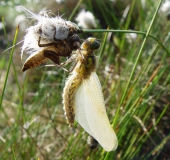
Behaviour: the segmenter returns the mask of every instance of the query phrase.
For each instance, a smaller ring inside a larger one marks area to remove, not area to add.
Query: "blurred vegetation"
[[[170,151],[170,90],[170,48],[169,27],[170,23],[167,18],[167,15],[159,11],[154,19],[154,15],[158,10],[159,0],[105,0],[101,1],[97,0],[86,0],[82,1],[72,0],[61,1],[61,4],[53,0],[44,1],[36,0],[0,0],[0,14],[1,18],[0,27],[0,92],[3,97],[0,113],[0,156],[2,160],[17,159],[38,159],[42,160],[61,159],[91,159],[95,160],[102,159],[109,160],[113,159],[130,160],[144,159],[147,160],[151,159],[160,160],[170,159],[169,153]],[[102,48],[95,54],[100,56],[98,64],[97,73],[101,82],[105,99],[108,116],[118,137],[119,145],[116,151],[107,153],[99,146],[95,149],[91,151],[86,141],[88,135],[77,123],[75,127],[75,133],[73,134],[67,124],[62,107],[62,92],[68,72],[66,73],[60,68],[43,66],[30,70],[25,73],[21,73],[21,68],[24,61],[20,59],[20,49],[23,44],[18,44],[13,53],[10,49],[5,52],[2,52],[13,45],[14,39],[18,42],[22,41],[25,34],[25,29],[32,24],[25,14],[17,9],[17,5],[22,5],[37,14],[42,10],[50,10],[56,15],[62,15],[66,20],[75,11],[71,20],[76,23],[75,19],[78,13],[83,9],[92,12],[96,19],[97,26],[94,30],[108,28],[118,30],[133,30],[147,32],[151,29],[149,33],[158,39],[164,46],[166,50],[161,47],[153,38],[138,34],[133,37],[129,34],[123,33],[84,33],[79,36],[83,39],[93,36],[101,40]],[[20,26],[17,38],[13,39],[19,22]],[[12,60],[10,64],[10,56],[13,56]],[[106,41],[103,40],[106,36]],[[74,10],[77,4],[76,10]]]

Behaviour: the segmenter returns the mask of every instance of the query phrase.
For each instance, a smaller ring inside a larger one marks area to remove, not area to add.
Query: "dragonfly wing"
[[[108,118],[107,115],[105,107],[104,100],[100,83],[98,78],[95,72],[92,72],[89,78],[83,80],[81,84],[77,90],[75,96],[75,100],[74,104],[75,110],[75,117],[78,122],[85,130],[87,132],[96,139],[103,148],[107,151],[115,150],[116,149],[118,144],[116,135],[111,126]]]

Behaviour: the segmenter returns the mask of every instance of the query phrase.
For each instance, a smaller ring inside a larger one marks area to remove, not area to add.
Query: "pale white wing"
[[[111,126],[108,118],[107,115],[105,107],[104,100],[100,83],[98,78],[95,72],[92,72],[89,78],[83,80],[81,84],[78,88],[75,95],[75,100],[74,104],[75,110],[75,117],[78,122],[85,130],[87,132],[95,138],[103,148],[107,151],[115,150],[117,147],[118,143],[116,135]]]

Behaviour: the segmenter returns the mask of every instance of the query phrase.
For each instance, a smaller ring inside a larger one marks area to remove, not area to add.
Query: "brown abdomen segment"
[[[25,62],[22,68],[22,70],[23,72],[31,68],[37,67],[39,65],[43,63],[48,60],[48,58],[44,56],[43,52],[44,51],[40,52],[37,54],[36,54],[33,56],[28,57],[28,58]]]
[[[77,88],[80,84],[82,80],[79,76],[76,75],[78,74],[74,74],[70,76],[65,85],[63,92],[63,110],[64,108],[66,118],[68,123],[69,123],[69,127],[73,127],[75,114],[74,111],[73,105],[74,97],[73,99],[76,90]]]

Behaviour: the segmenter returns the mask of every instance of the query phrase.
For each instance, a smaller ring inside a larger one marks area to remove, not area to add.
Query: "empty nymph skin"
[[[21,70],[25,71],[26,69],[33,68],[40,64],[49,59],[56,63],[58,60],[55,61],[53,57],[52,60],[50,55],[48,58],[49,53],[51,55],[51,52],[46,52],[44,53],[48,53],[45,56],[43,51],[50,50],[55,53],[59,56],[68,56],[68,58],[71,54],[73,49],[76,49],[80,47],[80,41],[78,38],[77,40],[73,42],[74,36],[78,33],[82,32],[76,24],[70,21],[67,21],[63,19],[59,16],[53,17],[51,17],[49,12],[45,11],[39,13],[38,15],[33,13],[24,7],[20,6],[20,8],[28,14],[28,18],[30,18],[35,21],[35,24],[31,26],[26,30],[26,34],[24,38],[24,42],[22,47],[21,50],[21,59],[25,51],[31,57],[27,57],[29,61],[26,68]],[[64,50],[62,47],[66,47],[68,48]],[[59,59],[60,58],[56,56],[56,58],[58,58]],[[36,54],[41,54],[39,55]]]
[[[23,72],[31,68],[37,67],[39,65],[45,62],[50,59],[51,60],[52,60],[55,64],[60,65],[60,57],[70,57],[72,54],[72,52],[80,47],[80,40],[77,34],[74,34],[73,36],[65,40],[56,42],[52,44],[49,45],[45,44],[40,44],[45,46],[46,47],[41,47],[41,50],[32,54],[28,57],[24,63],[22,70]]]

